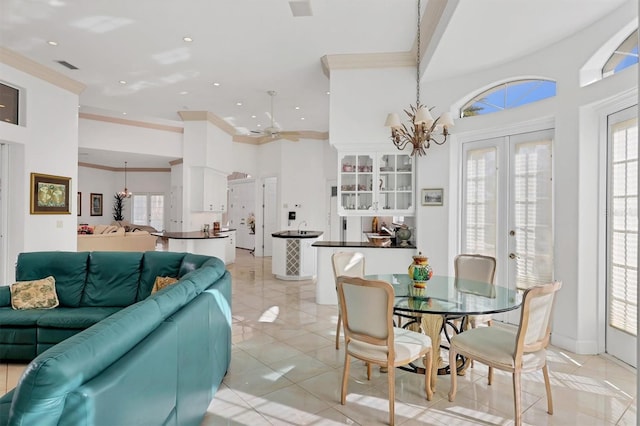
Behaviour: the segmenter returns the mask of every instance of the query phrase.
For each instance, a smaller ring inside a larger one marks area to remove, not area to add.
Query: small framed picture
[[[103,194],[95,193],[90,193],[90,216],[103,216]]]
[[[423,206],[443,206],[443,188],[423,188],[421,191],[421,198]]]
[[[30,214],[71,214],[70,201],[70,186],[71,178],[37,173],[31,173],[30,196]]]
[[[77,216],[81,216],[82,215],[81,210],[81,192],[77,192]]]

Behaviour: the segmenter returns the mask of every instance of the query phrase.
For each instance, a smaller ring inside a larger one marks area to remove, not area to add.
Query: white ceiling
[[[268,127],[269,90],[277,91],[274,108],[275,119],[284,130],[328,131],[329,81],[322,71],[320,57],[332,54],[399,52],[411,50],[415,40],[416,0],[310,0],[313,17],[293,17],[287,0],[0,0],[0,44],[85,84],[88,88],[80,95],[81,111],[96,112],[138,119],[180,120],[177,110],[207,110],[227,120],[241,132]],[[430,48],[424,79],[433,80],[496,65],[543,48],[587,26],[625,2],[620,0],[432,0],[447,2],[448,20],[442,34]],[[72,71],[58,64],[62,59],[80,68]],[[192,43],[183,42],[185,35],[194,38]],[[50,46],[47,41],[56,41],[58,46]]]

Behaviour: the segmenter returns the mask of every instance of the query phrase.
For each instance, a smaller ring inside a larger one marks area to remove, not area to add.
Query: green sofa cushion
[[[141,302],[123,309],[90,328],[65,340],[34,359],[24,373],[15,394],[12,410],[12,423],[26,425],[57,425],[65,404],[67,394],[100,373],[133,348],[159,325],[161,318],[157,305],[153,303]]]
[[[49,310],[45,309],[14,310],[10,307],[0,307],[0,331],[3,327],[10,326],[36,326],[38,320]]]
[[[124,307],[135,303],[138,289],[143,253],[139,252],[91,252],[90,257],[89,271],[85,288],[81,301],[81,306]]]
[[[58,308],[53,311],[49,311],[37,319],[37,327],[62,328],[83,329],[91,326],[122,309],[118,307],[81,307],[79,308]]]
[[[1,397],[0,398],[0,424],[4,425],[8,423],[9,413],[15,389],[14,389],[9,392]]]
[[[11,304],[11,295],[9,286],[0,286],[0,307],[10,306]]]
[[[81,298],[87,275],[87,269],[89,252],[57,252],[44,252],[22,253],[18,255],[16,270],[16,281],[30,281],[44,278],[51,275],[55,278],[56,284],[56,292],[60,301],[60,306],[76,307],[80,305]]]
[[[147,251],[144,255],[137,299],[139,301],[148,297],[151,293],[156,277],[160,276],[164,277],[168,276],[170,277],[179,278],[179,273],[185,253],[163,252]]]
[[[212,257],[208,256],[194,254],[190,253],[186,253],[183,259],[178,276],[182,277],[189,273],[194,271],[201,267],[207,261],[212,259]]]

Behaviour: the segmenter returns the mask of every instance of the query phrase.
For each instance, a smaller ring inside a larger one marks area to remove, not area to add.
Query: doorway
[[[137,225],[150,226],[159,231],[165,229],[164,222],[164,210],[165,212],[164,200],[165,196],[161,193],[143,193],[141,194],[134,194],[132,200],[132,218],[131,223]]]
[[[608,116],[607,149],[607,183],[606,264],[606,295],[607,301],[606,320],[606,335],[605,340],[606,352],[637,368],[637,284],[638,228],[638,128],[637,105]]]
[[[462,153],[462,171],[461,253],[473,253],[495,256],[497,263],[495,283],[520,291],[537,284],[549,282],[553,279],[553,248],[552,129],[464,143]],[[504,314],[503,319],[515,324],[519,318],[519,311]]]

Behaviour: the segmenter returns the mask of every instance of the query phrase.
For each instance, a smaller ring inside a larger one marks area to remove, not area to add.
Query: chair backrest
[[[338,294],[344,329],[345,341],[348,345],[351,340],[355,340],[387,347],[393,356],[393,314],[394,292],[393,287],[387,281],[369,280],[357,277],[343,276],[338,277]],[[389,359],[395,359],[391,355]]]
[[[364,276],[365,266],[365,259],[363,254],[359,252],[337,252],[332,255],[332,261],[334,276],[337,285],[337,279],[339,276],[362,277]]]
[[[457,278],[470,280],[494,284],[494,280],[496,265],[496,261],[494,257],[477,254],[460,254],[454,259],[455,277]]]
[[[557,281],[548,284],[540,285],[529,288],[524,292],[521,310],[521,317],[516,342],[516,347],[515,358],[517,363],[521,363],[521,357],[526,353],[538,351],[547,347],[550,339],[552,314],[555,302],[555,296],[557,292],[562,286],[562,282]]]

